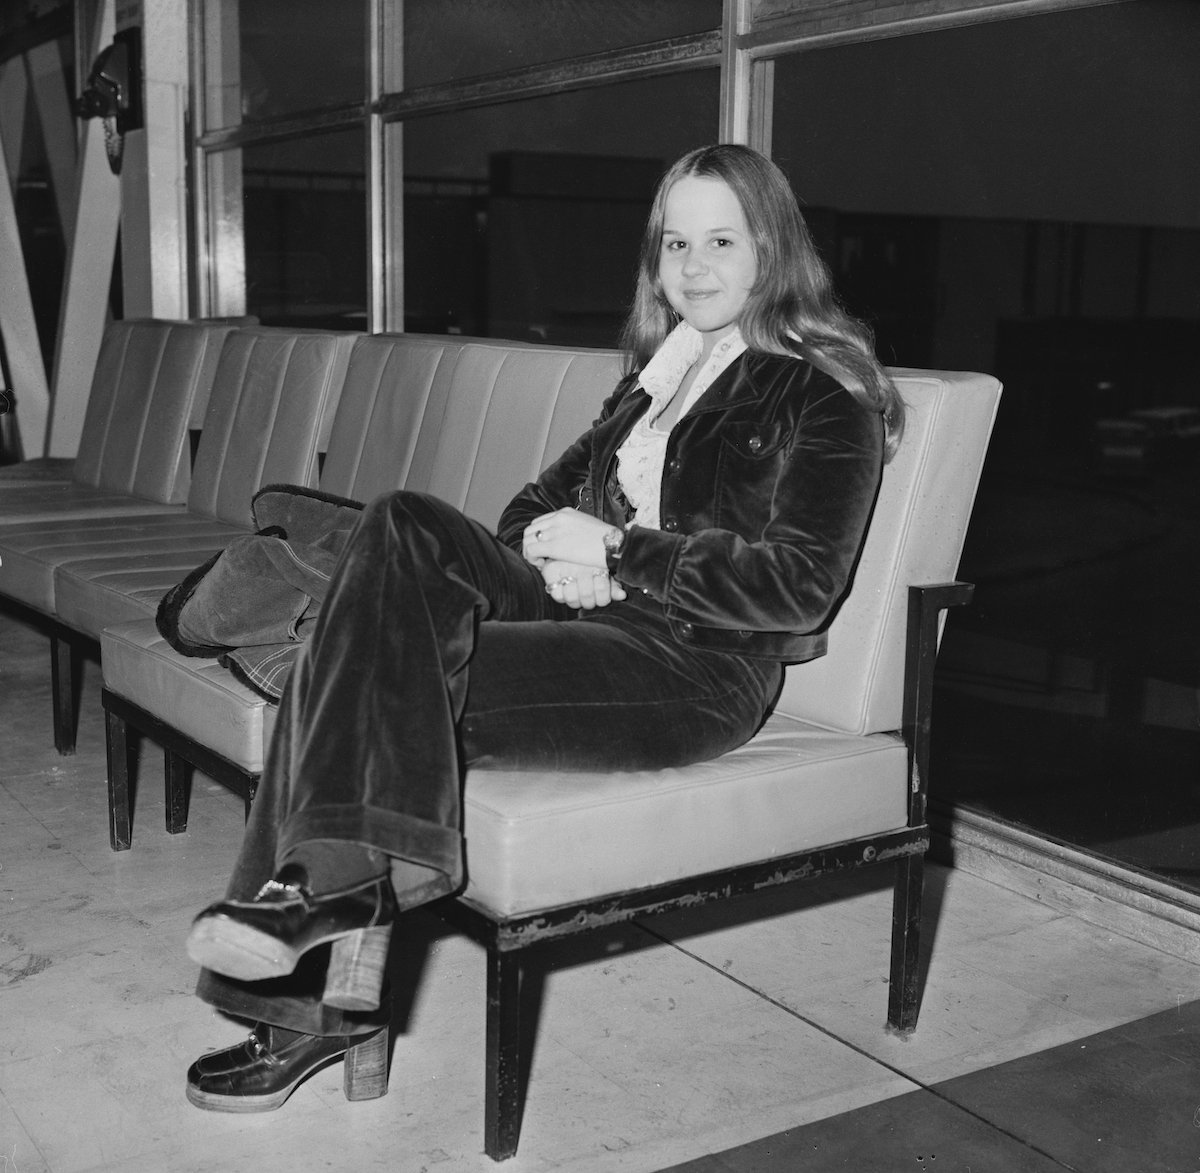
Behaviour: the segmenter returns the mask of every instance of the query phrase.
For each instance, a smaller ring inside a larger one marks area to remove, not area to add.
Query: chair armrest
[[[909,826],[917,826],[925,822],[928,793],[933,684],[939,638],[941,613],[948,608],[968,604],[973,597],[974,584],[957,581],[948,583],[909,586],[903,713],[903,735],[909,750]]]

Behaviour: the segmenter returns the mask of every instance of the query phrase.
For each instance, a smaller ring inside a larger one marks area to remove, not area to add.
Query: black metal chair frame
[[[915,1029],[920,1008],[919,957],[925,856],[931,838],[926,820],[934,669],[942,611],[970,602],[974,587],[965,582],[909,587],[902,737],[908,749],[909,800],[906,827],[788,856],[566,906],[505,918],[463,897],[449,897],[430,906],[445,921],[485,947],[487,958],[485,1153],[498,1162],[517,1152],[523,1102],[523,1066],[520,989],[522,955],[527,948],[639,918],[722,900],[854,868],[895,865],[887,1028],[904,1036]],[[128,725],[164,746],[167,830],[174,834],[186,829],[188,767],[195,766],[242,797],[248,810],[259,778],[207,749],[107,689],[103,694],[107,733],[111,839],[114,851],[130,847]]]

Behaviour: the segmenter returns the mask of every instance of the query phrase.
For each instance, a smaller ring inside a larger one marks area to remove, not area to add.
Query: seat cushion
[[[167,512],[130,516],[102,517],[0,527],[0,593],[60,619],[63,623],[94,637],[105,623],[152,614],[162,593],[243,530],[209,518],[191,516],[173,508]],[[71,593],[66,614],[59,607],[60,571],[72,566],[84,579],[93,568],[100,574],[109,569],[113,560],[138,572],[141,599],[106,599],[117,608],[105,615],[96,594],[80,600],[78,592]],[[158,577],[146,578],[153,567]]]
[[[105,686],[251,774],[262,773],[264,751],[274,727],[276,710],[213,659],[181,657],[159,634],[152,621],[141,620],[107,627],[100,635],[102,669]]]
[[[44,484],[53,482],[64,483],[71,481],[75,462],[74,458],[56,458],[38,457],[11,464],[0,466],[0,491],[21,484]]]
[[[464,819],[468,881],[465,897],[503,916],[531,912],[773,858],[903,827],[906,823],[907,749],[900,738],[891,734],[856,736],[829,732],[776,713],[748,744],[715,760],[675,769],[617,773],[547,773],[528,771],[472,770],[466,780]]]
[[[11,527],[33,522],[55,523],[121,516],[135,516],[151,513],[181,513],[184,506],[158,503],[123,493],[80,484],[72,481],[52,481],[40,482],[12,480],[0,483],[0,534]]]
[[[750,743],[714,761],[676,769],[614,773],[472,770],[466,780],[464,817],[469,899],[492,911],[510,916],[802,851],[906,825],[907,749],[898,737],[888,734],[857,736],[835,734],[776,713]],[[251,773],[261,773],[264,747],[272,733],[276,711],[213,660],[186,658],[174,652],[148,621],[108,627],[100,636],[105,686]]]

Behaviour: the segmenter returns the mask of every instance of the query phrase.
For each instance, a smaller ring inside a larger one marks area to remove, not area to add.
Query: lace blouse
[[[666,449],[671,429],[656,427],[656,421],[676,394],[688,370],[701,355],[703,340],[701,334],[685,322],[681,322],[665,340],[641,372],[638,385],[652,398],[651,407],[638,421],[618,451],[618,479],[622,490],[635,511],[630,524],[651,528],[660,528],[660,502],[662,475]],[[718,342],[705,365],[698,373],[681,407],[676,424],[723,371],[748,348],[737,327]]]

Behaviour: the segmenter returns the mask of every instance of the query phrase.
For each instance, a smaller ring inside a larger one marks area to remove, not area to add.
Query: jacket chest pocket
[[[728,450],[725,454],[751,462],[769,459],[777,454],[788,442],[789,432],[780,425],[749,421],[742,423],[733,423],[722,429],[721,436],[724,445]]]
[[[733,529],[749,540],[756,540],[768,519],[778,477],[787,449],[789,434],[783,427],[747,422],[722,429],[719,463],[716,480],[713,524]]]

